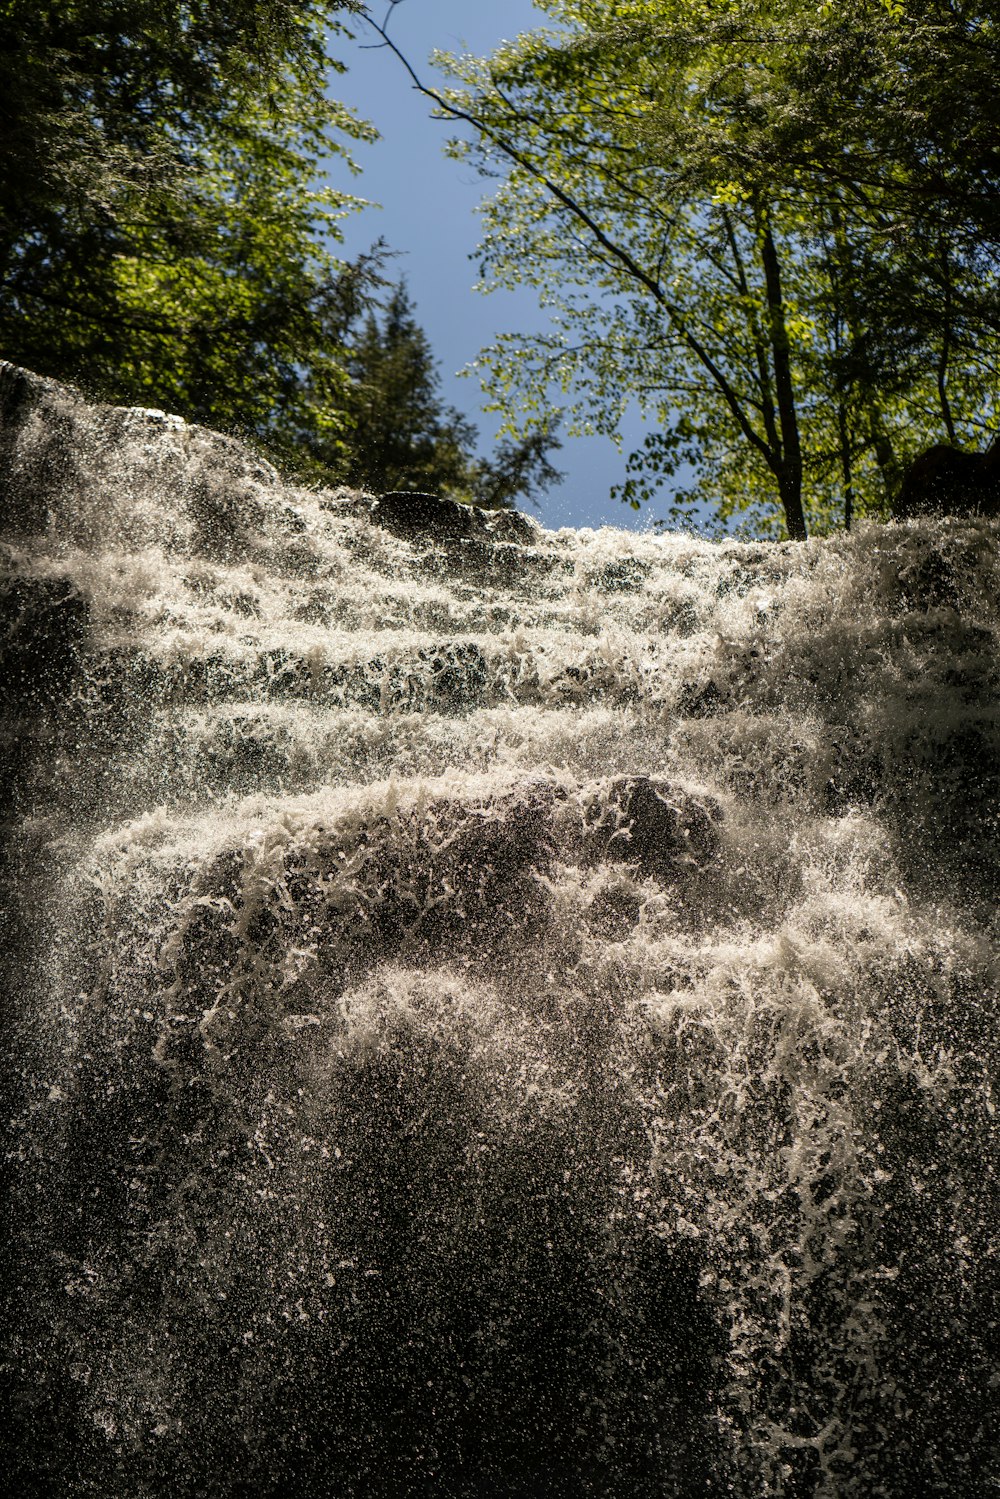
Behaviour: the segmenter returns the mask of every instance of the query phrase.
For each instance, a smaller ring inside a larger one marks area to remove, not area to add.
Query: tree
[[[964,254],[1000,243],[1000,155],[997,151],[995,79],[1000,71],[1000,13],[993,0],[844,0],[795,14],[794,47],[783,47],[780,66],[771,68],[755,104],[754,151],[839,185],[845,193],[868,204],[872,194],[897,228],[936,230],[946,224]],[[731,63],[765,16],[772,29],[785,8],[738,6],[732,13],[727,44]],[[995,307],[997,291],[994,283],[989,296]]]
[[[953,408],[982,423],[990,401],[989,351],[969,317],[979,269],[963,252],[956,226],[942,218],[933,226],[939,276],[921,279],[894,238],[893,193],[906,163],[889,163],[884,192],[851,190],[831,137],[828,171],[819,152],[806,159],[805,89],[799,49],[803,36],[818,56],[841,22],[808,7],[699,0],[620,0],[612,7],[589,0],[537,0],[560,28],[523,37],[486,60],[441,58],[463,87],[429,92],[444,113],[472,127],[472,137],[453,147],[502,184],[486,207],[481,266],[494,285],[534,284],[554,317],[552,331],[539,339],[501,339],[487,354],[487,385],[497,407],[537,413],[553,380],[569,395],[577,427],[616,433],[622,409],[636,397],[656,424],[643,455],[633,455],[624,495],[636,503],[650,492],[650,473],[671,474],[685,460],[700,464],[701,495],[718,499],[722,515],[750,506],[765,525],[775,508],[793,538],[859,509],[879,509],[902,449],[915,449],[944,430],[960,431]],[[912,280],[909,323],[892,315],[889,288],[902,286]],[[890,37],[893,18],[884,11],[874,34]],[[875,135],[878,122],[865,118],[857,129]],[[822,107],[831,121],[844,98]]]
[[[346,363],[352,382],[346,397],[350,423],[350,455],[343,475],[348,483],[362,484],[376,491],[407,489],[447,493],[465,488],[469,471],[469,456],[477,434],[471,422],[453,408],[442,403],[438,394],[439,376],[427,337],[416,322],[404,282],[394,288],[381,318],[370,310],[351,346]]]
[[[521,441],[501,443],[491,461],[475,457],[476,425],[440,398],[437,366],[428,339],[416,321],[405,285],[402,281],[392,291],[381,317],[370,309],[349,342],[346,366],[352,382],[344,393],[347,452],[339,466],[335,456],[329,466],[343,481],[378,491],[409,489],[433,492],[495,508],[511,503],[518,495],[531,500],[537,491],[561,478],[548,459],[549,451],[560,444],[552,428]]]
[[[162,405],[197,420],[251,431],[281,454],[307,453],[311,442],[335,446],[341,429],[345,331],[374,284],[372,261],[345,268],[331,252],[339,220],[353,200],[319,184],[320,160],[345,153],[345,141],[373,133],[327,96],[326,30],[333,12],[355,7],[332,0],[233,0],[172,4],[157,0],[49,0],[41,5],[9,0],[0,13],[0,84],[5,132],[0,158],[0,348],[5,356],[46,372],[71,376],[115,399]]]
[[[995,80],[1000,61],[996,6],[949,0],[849,0],[819,7],[735,4],[715,11],[708,28],[715,55],[711,100],[737,128],[730,129],[726,165],[735,178],[762,177],[793,183],[833,242],[826,252],[836,291],[839,328],[837,388],[852,388],[868,412],[904,395],[914,417],[954,444],[963,434],[976,443],[991,431],[995,401],[996,336],[1000,327],[997,262],[1000,245],[1000,156],[996,151]],[[886,425],[879,417],[874,446],[887,453]]]

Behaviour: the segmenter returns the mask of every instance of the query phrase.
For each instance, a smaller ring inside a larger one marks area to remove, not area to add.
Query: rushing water
[[[11,1495],[98,1499],[439,1499],[984,1496],[997,1487],[997,913],[1000,866],[996,523],[939,521],[787,546],[541,529],[528,521],[442,527],[354,494],[292,490],[236,444],[156,414],[89,408],[66,391],[1,367],[6,836],[4,1069],[11,1210],[4,1276],[13,1418],[4,1436]]]

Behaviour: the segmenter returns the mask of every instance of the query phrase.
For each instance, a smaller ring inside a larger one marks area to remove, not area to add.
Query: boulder
[[[371,508],[371,519],[394,534],[409,540],[427,539],[448,542],[470,541],[484,539],[521,542],[531,541],[534,527],[529,519],[518,512],[509,510],[488,510],[428,493],[413,491],[391,491],[382,495]]]
[[[589,861],[606,860],[638,864],[642,872],[659,879],[673,879],[685,871],[702,868],[714,858],[718,848],[718,824],[722,815],[720,806],[711,799],[696,797],[674,783],[655,776],[618,777],[586,787],[583,794],[584,852]]]
[[[947,444],[935,444],[912,461],[905,471],[899,493],[893,505],[893,517],[898,520],[948,514],[957,516],[977,514],[992,516],[1000,515],[1000,449],[992,446],[984,453],[970,453]]]

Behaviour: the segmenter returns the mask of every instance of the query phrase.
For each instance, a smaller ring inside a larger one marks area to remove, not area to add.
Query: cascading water
[[[983,1496],[997,1485],[997,900],[1000,871],[996,524],[967,521],[880,528],[798,546],[566,531],[291,488],[236,443],[156,414],[88,406],[65,388],[1,367],[6,824],[4,1072],[9,1190],[5,1371],[13,1398],[5,1461],[11,1495],[159,1499],[613,1496]]]

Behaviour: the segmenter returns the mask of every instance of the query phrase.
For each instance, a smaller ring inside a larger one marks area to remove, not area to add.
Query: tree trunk
[[[790,472],[783,469],[777,476],[780,497],[784,512],[787,533],[790,540],[803,541],[807,539],[807,531],[802,500],[802,483],[801,464]]]
[[[781,431],[781,454],[776,472],[788,535],[791,540],[805,540],[807,535],[802,498],[802,457],[792,374],[789,341],[785,320],[779,260],[768,213],[765,208],[760,214],[762,259],[768,303],[771,351],[774,369],[775,393]]]
[[[845,400],[842,395],[838,407],[838,428],[844,499],[844,530],[850,532],[853,520],[854,494],[852,458],[848,414]]]
[[[937,385],[941,412],[949,442],[953,446],[957,446],[957,436],[947,390],[947,384],[952,335],[951,279],[950,265],[946,246],[942,242],[941,251],[941,263],[943,279],[944,303],[944,324],[941,349],[937,367]]]

